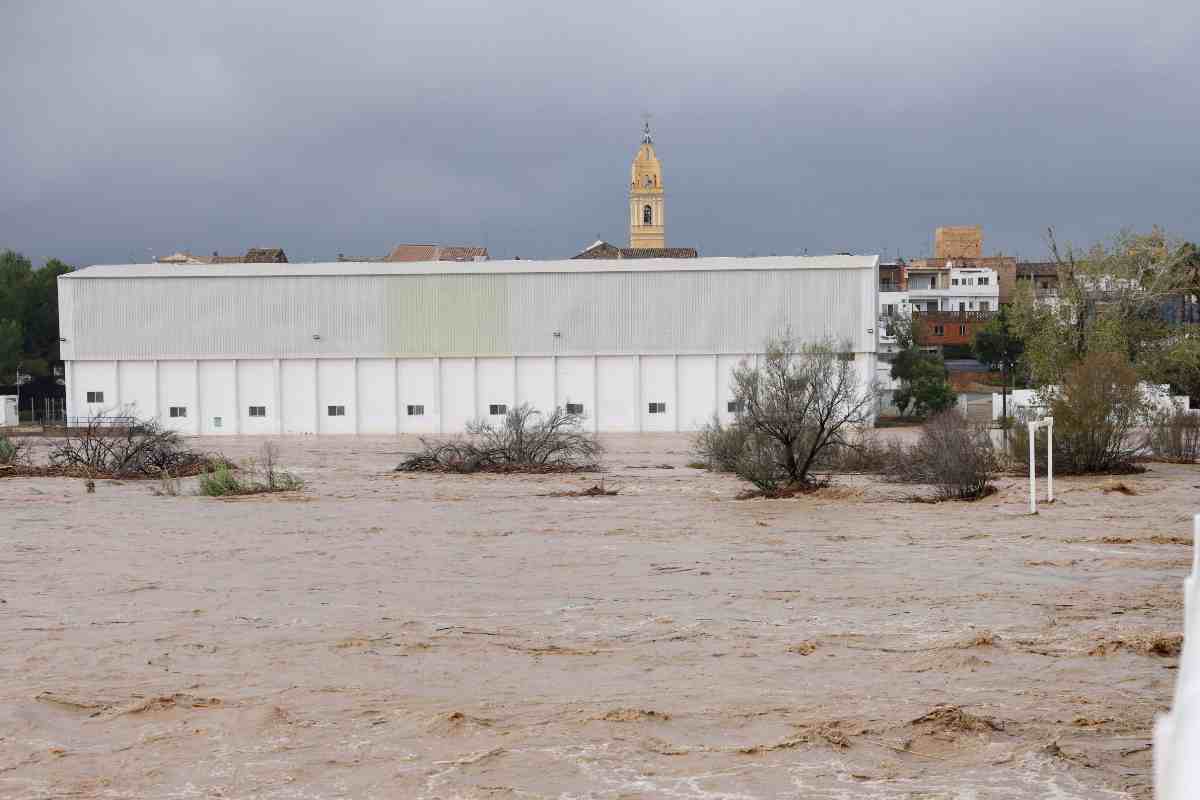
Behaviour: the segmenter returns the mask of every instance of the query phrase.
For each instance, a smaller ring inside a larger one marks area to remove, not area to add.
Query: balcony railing
[[[912,314],[914,321],[924,321],[940,323],[986,322],[993,319],[998,315],[998,311],[959,311],[955,310],[921,311],[914,310]]]

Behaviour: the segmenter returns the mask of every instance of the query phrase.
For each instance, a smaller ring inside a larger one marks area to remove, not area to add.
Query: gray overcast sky
[[[1077,244],[1106,237],[1123,226],[1162,225],[1175,235],[1200,239],[1200,2],[1181,0],[1112,3],[1043,0],[820,3],[682,0],[375,2],[55,2],[0,0],[0,246],[80,264],[148,259],[180,248],[236,253],[250,246],[283,246],[293,260],[332,259],[337,253],[381,255],[397,242],[485,243],[495,257],[567,257],[599,237],[625,244],[628,167],[639,141],[640,114],[650,110],[667,191],[668,245],[696,246],[707,255],[851,251],[921,256],[938,224],[984,224],[986,249],[1042,258],[1046,225]]]

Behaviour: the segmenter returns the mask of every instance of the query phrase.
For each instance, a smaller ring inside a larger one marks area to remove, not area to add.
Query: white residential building
[[[521,402],[546,410],[559,405],[583,412],[594,431],[691,431],[713,417],[731,418],[730,371],[744,359],[754,360],[768,338],[789,328],[798,339],[842,341],[866,382],[876,374],[877,256],[811,257],[395,263],[156,265],[93,266],[59,277],[60,329],[69,418],[126,411],[192,434],[389,433],[460,432],[471,419],[495,417]]]
[[[997,272],[991,268],[959,267],[948,261],[945,268],[913,267],[908,269],[905,283],[890,281],[880,286],[879,324],[881,353],[895,352],[895,337],[889,333],[889,319],[910,317],[913,312],[993,312],[999,310],[999,284]]]

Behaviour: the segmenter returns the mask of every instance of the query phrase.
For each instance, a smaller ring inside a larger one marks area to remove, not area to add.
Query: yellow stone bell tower
[[[642,141],[631,167],[630,203],[630,248],[665,248],[665,209],[661,165],[655,153],[648,121],[644,126]]]

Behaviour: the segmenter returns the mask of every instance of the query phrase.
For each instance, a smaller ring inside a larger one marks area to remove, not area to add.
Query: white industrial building
[[[154,418],[182,432],[198,434],[373,434],[458,432],[472,419],[496,416],[522,402],[546,410],[559,405],[583,412],[594,431],[692,431],[716,414],[731,417],[729,376],[737,363],[762,351],[765,339],[786,329],[802,340],[836,339],[851,353],[865,383],[875,376],[878,281],[876,256],[795,257],[399,264],[377,263],[93,266],[59,277],[60,326],[69,418],[125,413]]]

